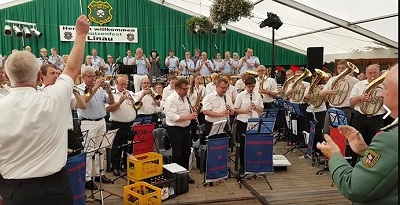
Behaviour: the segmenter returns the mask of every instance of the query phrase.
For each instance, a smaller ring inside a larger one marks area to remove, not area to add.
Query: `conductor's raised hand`
[[[77,19],[76,24],[76,35],[82,35],[86,36],[89,30],[90,25],[90,21],[89,20],[85,15],[82,15]]]
[[[341,134],[343,134],[347,139],[352,150],[356,153],[360,155],[362,155],[368,148],[368,147],[363,138],[361,134],[353,127],[346,125],[340,125],[338,128]]]
[[[317,143],[316,147],[321,150],[324,155],[328,158],[332,158],[330,157],[335,153],[341,153],[340,149],[337,145],[331,138],[330,136],[325,134],[324,136],[325,140],[325,141],[321,142],[323,143],[319,142]]]

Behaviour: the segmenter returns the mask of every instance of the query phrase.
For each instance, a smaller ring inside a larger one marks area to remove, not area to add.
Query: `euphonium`
[[[381,75],[370,83],[368,85],[364,91],[363,93],[368,95],[371,99],[371,102],[368,102],[364,101],[360,102],[360,110],[365,114],[369,116],[372,116],[378,112],[381,108],[383,104],[383,98],[379,96],[377,96],[378,92],[378,89],[383,90],[379,85],[383,82],[385,78],[388,71],[387,71]]]
[[[150,94],[151,96],[154,100],[154,101],[159,102],[162,100],[162,96],[157,94],[152,87],[149,89],[148,88],[147,94]]]
[[[310,83],[309,93],[307,94],[311,94],[311,98],[309,104],[314,106],[314,108],[317,108],[321,106],[324,101],[324,98],[320,97],[319,94],[318,85],[321,80],[326,77],[328,77],[328,74],[325,72],[319,69],[315,69],[315,76],[312,80],[311,85]]]
[[[285,80],[284,84],[283,84],[279,94],[280,96],[284,96],[285,94],[284,92],[286,91],[289,84],[294,80],[295,76],[294,75],[290,77]]]
[[[256,77],[258,74],[256,71],[252,70],[247,70],[244,72],[250,76]]]
[[[140,110],[142,108],[143,104],[143,102],[135,102],[134,97],[130,91],[125,90],[124,93],[127,104],[132,106],[135,108],[133,109]]]
[[[339,74],[332,84],[331,90],[333,90],[337,91],[337,93],[328,95],[328,100],[333,106],[337,106],[343,103],[347,96],[350,91],[350,84],[344,79],[346,75],[347,75],[352,72],[359,73],[358,69],[353,63],[347,62],[347,66],[346,69]]]
[[[293,102],[298,102],[302,101],[303,98],[305,93],[305,89],[303,87],[302,81],[306,78],[311,76],[312,75],[310,71],[306,68],[305,67],[305,71],[293,82],[292,89],[296,90],[295,91],[292,95],[291,98]]]

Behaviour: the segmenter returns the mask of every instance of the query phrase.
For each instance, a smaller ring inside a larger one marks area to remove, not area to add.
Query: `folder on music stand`
[[[211,128],[211,130],[208,136],[206,136],[207,138],[211,136],[216,135],[223,133],[225,129],[224,129],[227,124],[227,120],[223,120],[215,122],[214,122]]]
[[[271,134],[273,133],[276,120],[276,118],[250,118],[248,121],[247,130],[246,134]]]
[[[264,118],[276,118],[278,114],[279,109],[265,109],[264,112],[265,113]]]
[[[117,74],[125,74],[129,76],[130,75],[137,74],[137,66],[135,65],[120,65],[119,68],[119,73]]]
[[[87,152],[93,152],[104,148],[111,147],[116,134],[118,130],[119,129],[113,129],[115,130],[110,130],[103,134],[90,139],[85,140],[85,144],[84,151]],[[91,145],[93,146],[88,146]]]
[[[333,108],[328,109],[328,110],[330,121],[331,126],[336,127],[338,127],[340,125],[347,125],[347,119],[345,113],[341,110],[334,108]]]

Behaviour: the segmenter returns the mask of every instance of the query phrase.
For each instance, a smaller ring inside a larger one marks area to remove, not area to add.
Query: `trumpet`
[[[125,97],[126,101],[127,104],[132,106],[135,108],[133,109],[140,110],[142,108],[143,104],[143,102],[135,102],[133,94],[130,91],[124,90],[123,93]]]
[[[85,88],[82,88],[75,85],[73,89],[73,93],[74,93],[78,92],[79,94],[79,90],[83,90],[84,91],[84,95],[88,97],[92,95],[93,93],[92,94],[92,89],[88,86],[86,84]]]
[[[162,100],[162,96],[157,94],[152,87],[146,91],[144,91],[148,93],[145,93],[151,95],[151,96],[154,100],[156,102],[160,102]]]

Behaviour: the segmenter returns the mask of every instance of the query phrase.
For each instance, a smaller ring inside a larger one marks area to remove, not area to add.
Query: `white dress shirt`
[[[167,98],[164,107],[164,109],[166,117],[166,124],[169,126],[188,127],[191,121],[189,120],[177,122],[177,120],[179,120],[181,116],[188,115],[191,113],[189,105],[186,96],[182,98],[178,95],[176,91],[175,91]]]
[[[214,91],[209,94],[208,94],[204,97],[202,102],[203,106],[203,111],[207,111],[208,110],[216,112],[222,112],[227,110],[225,106],[229,105],[231,109],[233,106],[231,97],[226,95],[226,103],[224,97],[225,96],[221,96],[215,91]],[[209,121],[210,122],[215,122],[228,119],[226,118],[228,117],[213,117],[206,115],[205,116],[205,120]]]
[[[249,93],[245,90],[244,90],[237,95],[234,106],[235,109],[243,109],[248,110],[250,107],[252,102],[258,107],[263,107],[263,102],[261,96],[258,92],[254,92],[254,90],[253,89],[252,97],[252,101],[250,101],[250,93]],[[237,116],[237,120],[239,120],[242,122],[247,123],[249,118],[258,118],[259,116],[259,114],[254,110],[252,110],[252,114],[251,115],[247,113],[245,114],[238,114]]]
[[[214,65],[214,66],[213,70],[216,71],[220,71],[221,66],[222,68],[223,69],[223,67],[222,67],[224,62],[224,61],[223,59],[219,59],[218,61],[218,59],[214,59],[213,63]]]
[[[170,95],[175,91],[170,85],[170,83],[167,87],[163,88],[163,91],[162,98],[164,102],[168,97]]]
[[[349,102],[351,92],[354,86],[359,81],[358,79],[348,75],[344,77],[344,81],[345,79],[349,84],[349,91],[347,96],[344,101],[341,104],[333,106],[329,101],[329,105],[332,107],[340,108],[345,107],[349,107],[350,105],[350,100]],[[323,89],[323,91],[329,90],[332,88],[332,84],[338,76],[333,76],[335,77],[330,78],[326,84]],[[329,97],[328,95],[327,97]]]
[[[368,85],[368,80],[362,80],[355,84],[352,90],[350,95],[349,100],[362,94]],[[381,84],[376,87],[378,88],[374,89],[377,91],[376,96],[382,96],[384,89],[383,85]],[[354,107],[354,111],[355,110],[363,114],[365,114],[361,111],[360,104],[361,103],[357,103]],[[387,112],[385,110],[382,106],[378,112],[374,115],[381,115]]]
[[[181,74],[185,76],[190,75],[194,74],[192,73],[194,72],[188,70],[190,69],[194,70],[195,66],[193,61],[191,59],[187,59],[185,60],[181,60],[180,65],[182,67],[182,71]]]
[[[128,99],[125,99],[119,107],[118,109],[112,112],[110,112],[110,116],[109,120],[112,121],[127,123],[128,122],[132,122],[136,117],[136,111],[133,106],[134,105],[128,104]],[[116,93],[113,93],[114,100],[117,104],[123,94],[123,93],[116,90]],[[131,93],[132,96],[134,94],[130,91],[125,91]],[[134,97],[134,99],[136,103],[136,99]],[[106,104],[106,107],[110,105]]]
[[[6,85],[3,85],[2,89],[1,87],[0,90],[0,99],[4,98],[6,96],[10,93],[11,88]]]
[[[98,56],[92,56],[92,67],[96,69],[97,70],[98,70],[101,68],[99,67],[105,65],[105,63],[104,59]]]
[[[246,57],[244,57],[240,59],[240,63],[238,63],[242,65],[242,67],[240,69],[240,75],[244,73],[247,70],[253,70],[255,69],[255,65],[260,65],[260,62],[258,58],[253,56],[252,56],[248,59],[247,60],[247,62],[251,64],[250,68],[247,64],[248,63],[243,62],[243,58],[247,58]]]
[[[203,76],[211,75],[211,71],[206,67],[208,66],[202,65],[202,59],[200,59],[197,61],[196,68],[200,66],[201,66],[200,72],[199,73]],[[212,70],[214,67],[214,66],[212,62],[211,61],[207,59],[206,61],[206,65],[208,65]]]
[[[306,112],[313,113],[325,111],[327,110],[326,105],[326,103],[324,102],[322,102],[321,106],[320,106],[316,108],[312,105],[310,103],[306,109]],[[304,96],[306,96],[309,92],[310,86],[305,89],[305,92]],[[304,98],[303,96],[303,100],[304,102]]]
[[[179,59],[178,57],[174,56],[173,57],[167,56],[165,59],[165,64],[171,72],[172,71],[176,71],[178,69]],[[168,67],[167,65],[168,59],[169,61]]]
[[[206,95],[211,93],[212,92],[216,91],[216,86],[212,81],[210,84],[209,82],[206,86],[206,90],[205,93],[206,91]]]
[[[237,90],[234,85],[229,84],[229,86],[226,92],[226,95],[230,97],[232,101],[233,102],[236,98],[238,94]]]
[[[141,109],[137,111],[137,114],[143,114],[145,115],[157,113],[159,111],[159,107],[156,104],[154,100],[151,96],[152,95],[146,94],[142,99],[142,101],[143,105]],[[140,92],[135,93],[135,96],[137,96],[137,98],[141,98],[140,97],[144,91],[145,90],[138,91]]]
[[[29,87],[21,87],[13,88],[8,96],[0,100],[0,113],[4,116],[0,118],[0,174],[6,179],[23,179],[48,176],[60,171],[66,164],[67,156],[67,120],[69,117],[71,96],[74,82],[68,75],[61,74],[54,85],[50,86],[42,92],[38,92],[35,88]]]
[[[267,77],[266,78],[263,84],[263,89],[268,90],[266,91],[277,93],[278,91],[278,87],[276,82],[273,78]],[[264,98],[263,97],[263,102],[268,103],[272,103],[274,100],[274,98],[267,94],[263,94]],[[260,84],[261,82],[260,78],[256,78],[257,83],[256,84],[254,90],[255,92],[259,92]]]
[[[126,65],[133,65],[134,57],[132,56],[127,56],[123,58],[123,64]]]
[[[292,99],[292,97],[290,97],[290,101],[291,103],[300,104],[304,104],[304,100],[303,102],[304,97],[306,94],[306,92],[303,93],[305,94],[301,97],[302,99],[298,102],[294,102]],[[288,88],[286,92],[288,92],[292,90],[293,88],[294,90],[293,85],[295,83],[292,83],[288,85]],[[310,83],[305,81],[300,82],[305,86],[305,88],[309,87],[310,85]]]
[[[245,89],[245,84],[243,80],[242,79],[238,79],[235,83],[235,88],[237,89],[238,93],[239,93]]]
[[[199,85],[197,88],[196,85],[193,89],[193,93],[191,95],[189,91],[188,93],[189,99],[192,105],[194,106],[197,100],[198,95],[200,92],[203,97],[206,95],[205,92],[205,87],[203,85]]]

